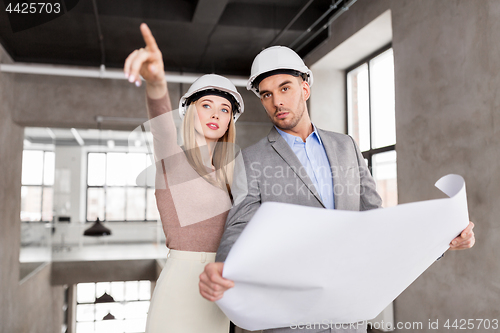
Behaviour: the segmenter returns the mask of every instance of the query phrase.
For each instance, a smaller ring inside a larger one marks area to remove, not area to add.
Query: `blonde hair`
[[[231,115],[227,131],[218,140],[214,149],[212,160],[215,168],[216,180],[209,176],[209,172],[203,162],[201,152],[196,140],[195,123],[197,115],[197,111],[195,105],[195,101],[188,106],[183,122],[182,130],[184,145],[184,151],[189,163],[200,176],[210,183],[224,190],[227,190],[231,198],[231,185],[233,180],[235,149],[235,142],[236,132],[234,119]]]

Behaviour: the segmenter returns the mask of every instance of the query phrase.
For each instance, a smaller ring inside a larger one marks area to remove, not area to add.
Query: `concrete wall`
[[[393,43],[395,59],[396,107],[399,201],[403,203],[443,196],[431,185],[440,177],[449,173],[457,173],[464,176],[467,186],[470,219],[476,222],[477,245],[469,251],[447,253],[445,258],[435,264],[405,292],[396,300],[396,319],[403,321],[413,320],[422,321],[439,319],[442,324],[448,319],[500,319],[500,269],[497,245],[500,240],[499,216],[500,176],[500,78],[497,74],[500,69],[500,1],[451,0],[443,1],[393,1]]]
[[[0,286],[0,332],[10,333],[39,332],[60,332],[62,321],[62,312],[63,292],[62,287],[50,287],[50,265],[45,265],[35,276],[19,285],[20,266],[19,262],[20,232],[19,216],[20,208],[20,194],[23,136],[23,129],[12,121],[12,114],[15,105],[13,75],[0,72],[0,171],[0,225]],[[5,57],[0,49],[0,60]]]
[[[316,68],[312,68],[314,80],[313,87],[311,88],[310,107],[310,112],[311,120],[314,124],[322,129],[342,133],[346,133],[346,99],[345,76],[343,71],[335,68]]]
[[[497,222],[500,210],[497,200],[500,195],[500,112],[500,78],[497,74],[500,69],[500,1],[450,0],[443,1],[421,0],[372,1],[359,1],[331,27],[332,37],[305,59],[311,66],[357,32],[387,9],[391,9],[396,91],[396,116],[399,202],[404,203],[436,198],[444,196],[433,185],[436,180],[449,172],[463,175],[467,184],[470,219],[476,222],[475,230],[477,243],[472,250],[447,253],[443,259],[435,263],[395,300],[395,322],[423,322],[423,330],[399,330],[399,332],[438,332],[446,330],[443,326],[447,320],[464,319],[500,319],[500,273],[499,256],[496,245],[500,240],[500,228]],[[439,321],[439,330],[428,329],[428,321]],[[471,332],[487,331],[476,327]],[[418,247],[418,236],[413,240]]]

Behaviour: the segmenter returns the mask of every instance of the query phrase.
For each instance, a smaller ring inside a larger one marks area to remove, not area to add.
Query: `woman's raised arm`
[[[140,76],[143,77],[147,84],[147,93],[150,98],[157,99],[163,97],[167,92],[167,87],[164,72],[164,68],[162,54],[148,26],[143,22],[140,27],[141,32],[146,45],[144,48],[137,49],[130,54],[125,61],[124,70],[126,76],[130,82],[140,86],[141,82]]]
[[[130,82],[141,86],[141,75],[146,82],[147,106],[150,129],[153,135],[154,141],[155,161],[159,161],[181,152],[183,152],[177,144],[177,133],[173,118],[171,113],[172,109],[165,78],[162,54],[148,26],[142,22],[140,29],[146,46],[132,52],[125,61],[124,70],[126,76]]]

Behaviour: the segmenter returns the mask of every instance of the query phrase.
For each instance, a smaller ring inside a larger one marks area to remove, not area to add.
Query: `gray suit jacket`
[[[273,126],[268,136],[256,144],[242,151],[247,187],[244,198],[230,210],[226,223],[225,230],[217,254],[216,261],[225,261],[230,249],[254,214],[263,202],[269,201],[295,204],[314,207],[325,207],[322,202],[317,191],[304,168],[290,147]],[[341,210],[350,210],[355,211],[379,208],[382,201],[375,188],[375,183],[357,146],[350,136],[317,129],[322,141],[329,161],[333,179],[335,208]],[[269,333],[308,332],[318,332],[357,333],[366,332],[366,328],[362,324],[359,329],[336,329],[300,330],[288,328],[282,328],[265,331]],[[241,173],[240,169],[235,173]]]
[[[290,147],[273,126],[268,136],[256,144],[242,151],[247,185],[246,197],[230,210],[223,235],[217,253],[216,261],[225,261],[230,249],[239,236],[246,225],[263,202],[269,201],[295,204],[314,207],[325,207],[322,202],[317,191],[304,168]],[[332,173],[334,190],[335,209],[357,211],[379,208],[381,204],[381,199],[375,188],[375,183],[357,146],[351,136],[317,129],[324,145]]]

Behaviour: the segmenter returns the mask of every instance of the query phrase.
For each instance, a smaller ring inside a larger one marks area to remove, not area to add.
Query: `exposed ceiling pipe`
[[[79,77],[94,78],[127,80],[122,70],[111,70],[103,68],[90,68],[66,66],[42,65],[23,63],[16,63],[12,64],[0,64],[0,72],[14,73],[59,76]],[[182,83],[191,84],[202,75],[190,74],[183,74],[165,73],[166,79],[167,82],[176,83]],[[246,87],[247,82],[247,78],[234,76],[225,76],[232,81],[235,86],[242,87]]]
[[[309,0],[300,10],[292,19],[280,32],[268,45],[268,47],[274,45],[281,37],[295,22],[303,13],[314,1],[315,0]]]
[[[324,25],[302,44],[296,49],[296,52],[298,52],[304,47],[308,44],[324,30],[330,26],[333,22],[352,6],[357,0],[352,0],[349,2],[344,6],[334,15],[330,18],[328,22]]]
[[[296,39],[288,46],[293,49],[296,44],[316,27],[316,25],[320,23],[326,16],[330,14],[330,12],[337,8],[343,0],[339,0],[335,3],[332,3],[335,1],[333,0],[328,10],[324,13],[312,24]]]
[[[95,118],[96,122],[100,124],[105,123],[113,123],[118,124],[116,123],[123,124],[141,124],[146,122],[149,120],[146,118],[130,118],[126,117],[108,116],[96,116]]]

